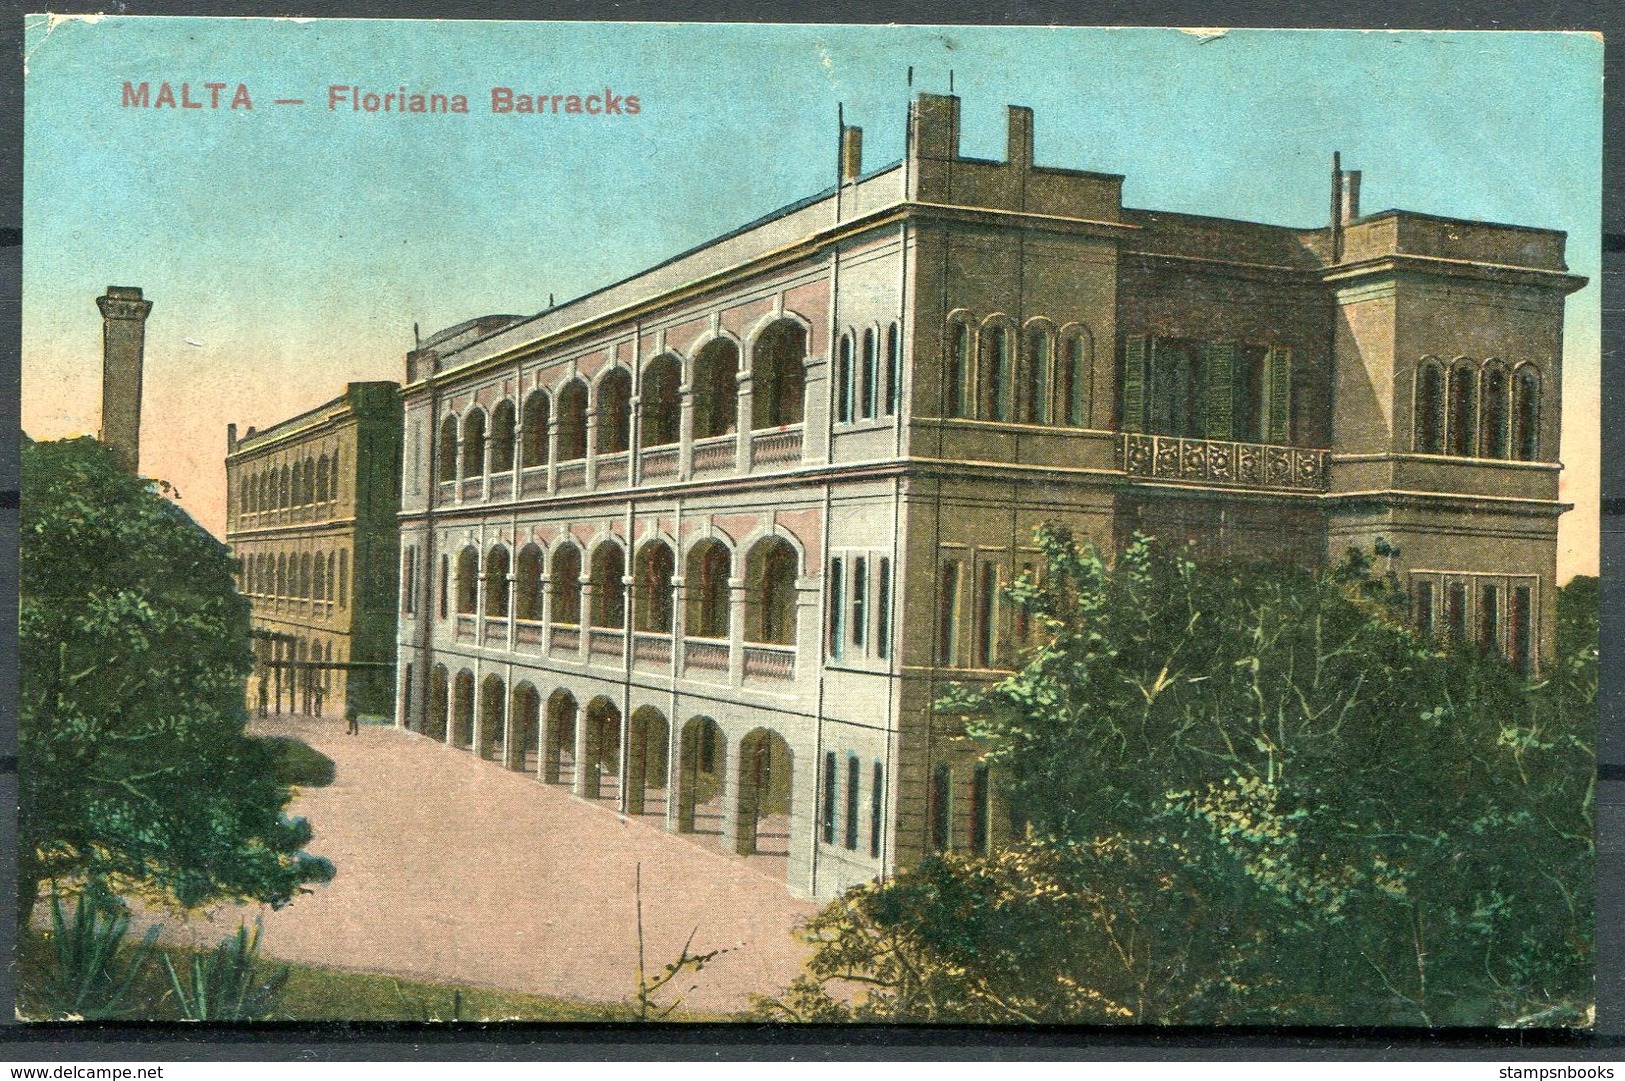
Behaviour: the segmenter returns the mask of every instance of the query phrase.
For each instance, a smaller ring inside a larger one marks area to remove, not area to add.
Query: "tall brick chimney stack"
[[[101,441],[111,448],[123,468],[132,473],[138,472],[145,327],[153,302],[143,299],[140,287],[109,286],[96,303],[103,316],[104,356]]]

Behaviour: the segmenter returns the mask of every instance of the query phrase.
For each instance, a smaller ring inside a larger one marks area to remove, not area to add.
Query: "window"
[[[1031,643],[1033,632],[1033,625],[1027,610],[1024,606],[1016,605],[1014,615],[1014,641],[1019,646],[1025,646]],[[1034,563],[1023,563],[1020,568],[1019,578],[1036,583],[1036,576]]]
[[[1450,455],[1469,456],[1474,455],[1476,443],[1476,400],[1477,378],[1475,369],[1468,363],[1459,363],[1451,370],[1448,385],[1448,419],[1447,438]]]
[[[450,566],[449,555],[443,554],[441,562],[439,588],[438,615],[440,620],[445,620],[448,615],[448,600],[450,593]]]
[[[459,614],[474,614],[476,610],[478,572],[478,553],[472,546],[462,548],[458,555],[457,572],[457,596],[456,609]]]
[[[1481,432],[1479,453],[1481,457],[1492,459],[1503,459],[1507,457],[1508,439],[1508,406],[1509,388],[1505,372],[1498,364],[1491,362],[1484,367],[1480,386],[1481,402],[1480,410]]]
[[[1499,590],[1496,584],[1485,583],[1480,586],[1478,609],[1478,648],[1485,653],[1499,651],[1500,645],[1499,610]]]
[[[852,559],[850,640],[854,648],[861,651],[865,648],[867,624],[867,613],[866,609],[868,582],[866,557],[857,556]]]
[[[871,419],[876,416],[879,385],[879,361],[876,335],[873,329],[864,329],[862,341],[862,366],[859,399],[859,407],[862,419]]]
[[[706,539],[695,545],[688,557],[685,583],[687,598],[686,635],[720,639],[729,637],[729,580],[731,569],[731,558],[726,546],[713,539]]]
[[[1002,323],[995,323],[983,328],[980,353],[981,369],[980,375],[983,394],[981,413],[983,419],[998,421],[1013,420],[1013,383],[1011,331]]]
[[[1526,364],[1517,369],[1513,383],[1512,446],[1515,458],[1524,461],[1536,461],[1540,456],[1539,423],[1539,375],[1534,367]]]
[[[534,542],[526,545],[520,550],[516,563],[515,586],[515,614],[517,618],[536,621],[542,619],[542,591],[541,587],[542,557],[540,548]]]
[[[1439,454],[1444,453],[1445,403],[1443,370],[1438,363],[1430,358],[1424,358],[1417,370],[1415,449],[1418,453]]]
[[[1061,347],[1056,372],[1056,422],[1071,427],[1089,427],[1089,412],[1091,368],[1090,343],[1082,329],[1078,328],[1067,332]]]
[[[1520,673],[1527,676],[1532,672],[1532,639],[1531,635],[1532,591],[1529,586],[1520,585],[1513,588],[1509,599],[1508,630],[1510,660]]]
[[[987,854],[990,846],[990,822],[991,799],[989,769],[986,764],[978,764],[973,770],[971,797],[971,843],[973,851],[979,854]]]
[[[981,668],[993,668],[998,660],[998,607],[999,567],[989,562],[981,565],[977,593],[975,666]]]
[[[485,437],[486,433],[485,412],[477,408],[470,411],[464,421],[462,447],[462,475],[465,479],[483,476],[485,472]]]
[[[847,766],[844,830],[844,845],[849,850],[856,850],[858,844],[859,828],[858,818],[859,812],[860,764],[856,755],[848,755]]]
[[[317,502],[327,502],[329,498],[329,462],[325,454],[317,460],[315,476],[315,498]]]
[[[841,423],[848,423],[852,421],[852,356],[853,346],[850,332],[843,334],[840,338],[835,376],[836,410],[836,420]]]
[[[869,841],[871,858],[879,858],[881,854],[881,840],[884,791],[883,784],[883,768],[881,762],[875,761],[872,766]]]
[[[1447,633],[1453,643],[1464,643],[1467,639],[1467,586],[1461,582],[1451,582],[1446,587],[1445,600]]]
[[[735,431],[738,423],[737,378],[739,365],[737,346],[725,339],[717,339],[703,348],[694,361],[693,391],[693,435],[695,439],[718,437]]]
[[[611,454],[629,450],[631,380],[629,372],[624,368],[616,367],[600,381],[597,394],[597,449],[600,454]]]
[[[1415,624],[1420,634],[1430,637],[1434,632],[1434,582],[1429,579],[1421,579],[1416,582],[1415,603]]]
[[[641,391],[641,445],[646,448],[673,444],[679,442],[681,413],[680,390],[681,373],[678,359],[670,354],[663,354],[651,360],[644,370]]]
[[[823,840],[826,845],[833,845],[835,840],[836,795],[837,783],[837,757],[835,751],[828,751],[825,756],[823,786],[823,810],[821,823]]]
[[[1205,432],[1204,416],[1206,400],[1203,387],[1200,344],[1192,341],[1158,338],[1152,342],[1149,429],[1152,433],[1189,437],[1201,437]]]
[[[587,393],[585,384],[578,379],[568,382],[558,394],[557,458],[561,462],[575,461],[586,457],[586,417]]]
[[[620,629],[625,626],[625,594],[623,584],[625,573],[625,556],[619,544],[612,541],[605,541],[593,553],[591,572],[592,598],[592,626],[597,628]]]
[[[745,640],[755,643],[794,645],[796,638],[796,581],[798,561],[795,549],[780,537],[768,537],[758,542],[747,555]]]
[[[521,468],[530,468],[546,465],[548,458],[550,403],[545,392],[535,391],[525,399],[522,426]]]
[[[890,655],[891,617],[891,578],[890,559],[881,556],[877,565],[876,632],[875,648],[876,656],[886,660]]]
[[[556,549],[553,556],[551,579],[551,619],[554,625],[574,626],[581,622],[581,551],[575,545],[566,543]]]
[[[666,634],[672,633],[673,610],[672,593],[672,580],[675,569],[675,558],[670,547],[661,542],[656,541],[644,545],[639,553],[636,580],[635,614],[638,630]]]
[[[1041,326],[1028,328],[1026,341],[1023,420],[1032,424],[1047,424],[1050,420],[1050,373],[1053,342],[1049,332]]]
[[[401,577],[401,612],[409,615],[415,613],[415,591],[417,550],[415,546],[406,546],[404,553]]]
[[[888,328],[886,338],[886,376],[885,415],[895,415],[898,411],[900,402],[902,377],[899,330],[897,322],[892,322]]]
[[[941,567],[938,607],[937,664],[946,667],[956,667],[959,663],[960,600],[962,564],[957,561],[944,561]]]
[[[937,764],[932,771],[929,792],[929,808],[930,850],[939,853],[949,851],[952,839],[952,793],[951,774],[947,764]]]
[[[509,569],[509,555],[506,546],[498,545],[493,547],[487,555],[485,574],[485,616],[493,618],[506,618],[509,614],[508,577]]]
[[[828,649],[832,658],[839,659],[843,656],[845,640],[844,628],[845,606],[844,573],[844,560],[838,557],[831,560],[830,579],[828,594],[829,611],[828,616]]]
[[[496,407],[492,416],[490,439],[490,467],[493,473],[510,472],[514,467],[515,437],[515,409],[512,401],[504,399]]]
[[[756,430],[802,423],[803,417],[807,332],[792,320],[782,319],[769,326],[757,339],[752,354],[752,425]]]
[[[348,559],[347,550],[340,550],[338,554],[337,585],[337,591],[338,603],[341,608],[347,607],[348,587]]]
[[[971,339],[970,329],[967,323],[956,320],[948,326],[948,347],[944,377],[944,412],[947,417],[957,418],[969,416],[971,403],[970,386],[972,372]]]

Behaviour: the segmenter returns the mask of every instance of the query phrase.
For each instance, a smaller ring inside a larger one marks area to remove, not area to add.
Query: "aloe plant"
[[[77,897],[71,920],[67,917],[60,894],[51,895],[51,934],[56,966],[41,991],[41,1002],[52,1018],[98,1020],[117,1018],[126,1014],[129,995],[152,956],[160,929],[157,925],[150,927],[132,954],[122,948],[132,919],[119,901],[94,884]]]
[[[259,953],[262,927],[258,920],[251,935],[246,925],[240,927],[234,937],[225,939],[210,953],[194,955],[186,967],[187,978],[184,982],[168,956],[164,956],[164,964],[183,1019],[194,1021],[251,1021],[268,1019],[290,974],[286,965],[262,980],[259,973]]]

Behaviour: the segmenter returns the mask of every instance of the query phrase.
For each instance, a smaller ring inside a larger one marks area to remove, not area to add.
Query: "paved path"
[[[798,973],[806,950],[791,934],[794,924],[817,907],[791,898],[783,885],[748,862],[695,839],[665,833],[652,821],[627,820],[603,806],[587,804],[534,779],[392,728],[365,726],[357,737],[346,737],[342,720],[282,717],[254,722],[256,733],[300,738],[335,761],[336,777],[330,786],[300,791],[289,811],[308,818],[316,834],[308,850],[334,860],[336,879],[280,911],[225,905],[175,931],[171,938],[207,946],[263,910],[265,953],[281,959],[599,1001],[625,1000],[636,987],[635,868],[641,863],[647,967],[654,973],[676,958],[691,930],[694,952],[730,949],[689,982],[697,985],[684,1004],[702,1010],[743,1009],[752,993],[776,993]]]

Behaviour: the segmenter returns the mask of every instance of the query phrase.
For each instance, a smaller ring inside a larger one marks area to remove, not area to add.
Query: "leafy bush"
[[[37,992],[38,1003],[51,1019],[107,1020],[124,1016],[129,1010],[132,990],[152,956],[160,928],[152,925],[132,952],[124,946],[132,917],[120,903],[94,882],[77,896],[71,920],[66,917],[60,893],[51,893],[51,922],[52,968]]]
[[[186,967],[187,979],[183,981],[167,954],[162,959],[183,1020],[191,1021],[252,1021],[268,1019],[274,1011],[279,996],[289,977],[290,969],[284,966],[263,977],[259,970],[259,952],[262,927],[258,922],[251,936],[246,926],[240,926],[235,936],[224,940],[207,955],[193,955]]]
[[[269,751],[273,774],[279,783],[288,786],[321,787],[331,784],[335,776],[335,766],[332,760],[299,740],[287,737],[256,737],[254,741]]]

